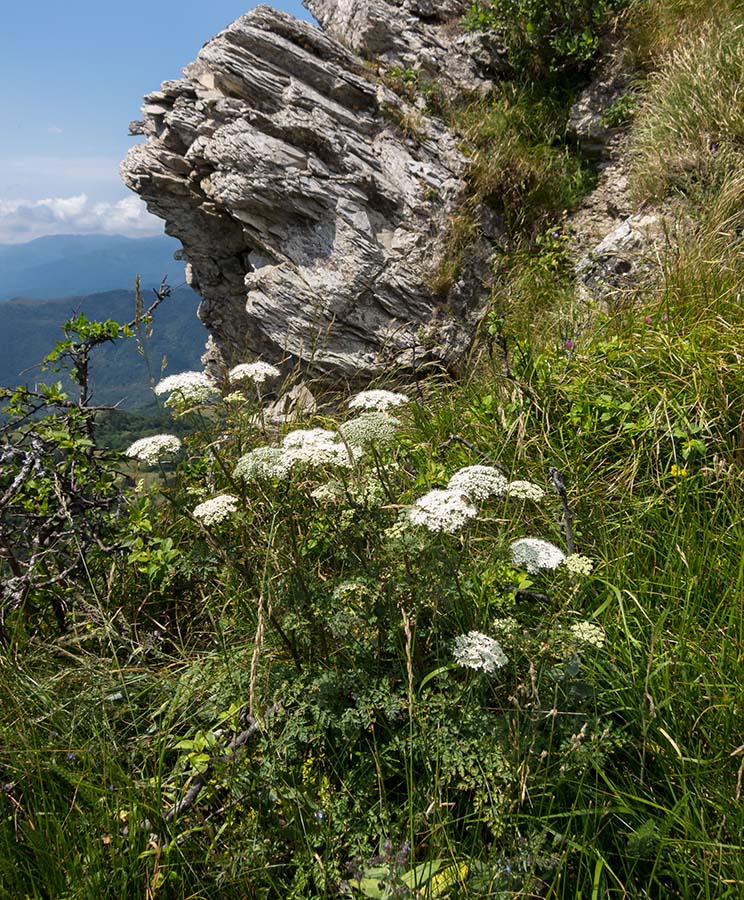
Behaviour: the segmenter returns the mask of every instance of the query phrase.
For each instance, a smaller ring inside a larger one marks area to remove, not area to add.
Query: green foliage
[[[567,114],[571,95],[548,92],[536,85],[505,82],[490,97],[470,103],[453,114],[453,123],[466,137],[474,149],[469,176],[474,197],[490,206],[503,217],[505,227],[510,236],[533,238],[560,221],[566,211],[574,208],[591,184],[591,177],[573,151],[564,143]]]
[[[741,73],[744,62],[744,42],[741,37],[744,12],[737,12],[714,26],[708,23],[679,43],[658,71],[650,76],[644,98],[639,108],[633,138],[635,160],[634,181],[636,190],[642,198],[658,198],[673,189],[687,193],[700,183],[716,188],[728,175],[741,169],[744,140],[744,117],[739,100]]]
[[[4,433],[2,574],[15,578],[6,546],[30,547],[35,532],[57,523],[40,575],[25,581],[20,604],[8,604],[0,660],[0,882],[8,898],[112,898],[481,898],[736,898],[744,881],[742,782],[742,477],[744,434],[741,176],[704,170],[654,274],[628,306],[610,314],[575,303],[569,240],[556,200],[534,223],[512,217],[511,247],[495,268],[494,305],[467,380],[418,379],[416,400],[390,410],[396,422],[369,419],[350,429],[346,398],[328,398],[308,421],[268,424],[261,392],[252,386],[179,409],[181,459],[147,484],[145,466],[129,459],[126,487],[117,462],[100,455],[89,408],[58,385],[7,394],[16,423]],[[501,494],[477,500],[477,513],[450,530],[431,530],[411,513],[421,498],[468,464],[493,466],[545,489],[540,501]],[[561,152],[560,115],[553,104],[506,85],[483,120],[482,151],[504,133]],[[569,526],[577,547],[595,562],[591,575],[518,566],[508,549],[514,538],[538,535],[565,547]],[[303,427],[328,429],[334,453],[273,469],[285,435]],[[498,642],[505,664],[470,669],[453,650],[471,630]],[[55,364],[114,334],[113,325],[73,322]],[[263,469],[236,475],[236,461],[267,445]],[[228,493],[233,499],[214,520],[197,516],[200,504]],[[566,482],[568,512],[553,487],[556,469]],[[350,437],[364,433],[363,446],[348,455]]]
[[[545,0],[474,0],[463,21],[463,26],[469,31],[494,31],[505,45],[510,63],[515,72],[537,78],[553,73],[580,70],[588,64],[597,54],[601,34],[611,16],[621,4],[616,0],[604,0],[598,3],[585,0],[566,0],[558,4]]]

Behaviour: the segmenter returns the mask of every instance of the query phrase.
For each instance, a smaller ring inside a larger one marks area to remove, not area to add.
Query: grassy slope
[[[632,34],[660,72],[650,80],[646,112],[634,125],[641,192],[650,157],[671,178],[683,224],[637,304],[609,318],[597,314],[568,351],[563,337],[574,313],[569,306],[545,318],[546,289],[569,294],[558,251],[523,245],[498,277],[519,296],[519,316],[502,303],[466,383],[432,384],[404,413],[402,434],[336,506],[310,499],[306,485],[240,486],[212,466],[208,489],[241,491],[245,510],[232,525],[207,533],[184,515],[210,465],[196,447],[168,506],[134,504],[146,545],[115,570],[93,559],[82,596],[102,615],[82,615],[66,639],[43,641],[43,628],[24,650],[0,655],[0,727],[6,814],[0,828],[0,881],[11,898],[337,897],[339,882],[361,877],[366,896],[406,896],[405,872],[428,860],[449,868],[446,878],[416,869],[426,897],[737,898],[742,894],[742,655],[744,409],[740,151],[737,141],[707,164],[676,165],[690,150],[684,138],[714,123],[646,138],[654,112],[669,117],[663,86],[683,83],[696,56],[706,66],[716,53],[697,49],[700,29],[674,57],[658,59],[648,49],[675,42],[667,33],[701,10],[690,3],[669,21],[664,5],[643,4],[644,22],[658,22],[656,34]],[[511,538],[532,533],[562,544],[559,498],[549,495],[542,505],[494,503],[462,539],[409,537],[393,545],[386,535],[402,505],[445,482],[460,465],[496,460],[514,474],[549,486],[548,468],[555,465],[567,479],[579,550],[595,560],[594,574],[584,581],[539,574],[520,596],[504,548]],[[505,614],[519,621],[514,638],[503,638],[511,664],[494,679],[451,666],[451,639],[472,627],[491,633]],[[245,726],[248,702],[263,712],[279,698],[285,705],[239,762],[213,761],[212,780],[193,809],[168,822],[162,814]],[[607,641],[600,651],[562,649],[567,625],[586,619],[603,626]],[[228,463],[246,448],[248,407],[227,413],[223,457]],[[716,6],[710,41],[730,42],[729,9]],[[387,504],[365,500],[376,470]],[[718,71],[718,90],[739,74]],[[527,327],[532,308],[545,327]],[[467,442],[441,445],[455,432]]]

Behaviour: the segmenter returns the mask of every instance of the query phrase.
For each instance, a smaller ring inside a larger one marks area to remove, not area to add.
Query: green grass
[[[6,615],[6,641],[0,652],[0,883],[9,900],[236,898],[415,897],[633,900],[741,897],[744,881],[742,603],[744,592],[744,415],[741,175],[704,166],[684,186],[679,218],[653,276],[614,314],[576,308],[563,230],[554,221],[584,176],[560,144],[560,114],[551,102],[508,87],[461,115],[483,155],[480,192],[505,190],[503,214],[513,227],[511,246],[495,273],[494,304],[466,377],[422,379],[399,410],[395,440],[370,447],[352,468],[309,467],[291,477],[245,482],[233,477],[235,461],[252,447],[280,440],[251,426],[255,401],[221,403],[192,419],[180,465],[141,494],[124,493],[111,545],[90,549],[71,593],[67,632],[60,634],[43,591]],[[479,514],[453,535],[401,525],[411,504],[467,464],[491,464],[546,488],[541,503],[497,497],[479,503]],[[507,547],[517,537],[536,536],[566,548],[563,505],[551,485],[551,466],[566,479],[577,550],[595,561],[591,576],[573,576],[563,568],[532,573],[513,563]],[[472,629],[499,639],[509,662],[491,674],[455,664],[453,641]],[[230,521],[206,527],[189,515],[198,502],[226,490],[240,499]],[[332,427],[351,416],[342,399],[326,395],[323,410],[304,425]],[[663,107],[660,85],[711,31],[679,48],[649,94]],[[571,627],[586,622],[603,629],[603,646],[578,643]],[[206,784],[178,815],[169,813],[202,776]],[[235,737],[271,710],[261,729],[236,749]],[[508,161],[528,157],[529,179]]]

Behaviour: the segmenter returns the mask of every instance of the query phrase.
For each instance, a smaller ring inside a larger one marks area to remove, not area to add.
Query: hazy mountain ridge
[[[92,377],[95,404],[119,404],[126,408],[139,407],[151,402],[150,378],[158,379],[161,375],[163,358],[167,361],[168,374],[201,367],[200,358],[207,335],[195,312],[200,299],[189,287],[178,288],[156,311],[152,328],[152,336],[142,344],[143,352],[138,350],[138,341],[133,339],[102,346],[93,358]],[[91,319],[113,319],[119,322],[131,321],[134,315],[134,290],[117,290],[54,300],[15,299],[2,304],[2,328],[0,332],[0,385],[11,386],[61,380],[62,374],[41,370],[40,363],[62,337],[61,325],[75,313],[82,312]],[[148,290],[144,296],[147,303],[153,295]]]
[[[41,237],[27,243],[0,245],[0,302],[21,296],[42,299],[89,294],[132,287],[137,273],[144,287],[158,285],[165,276],[174,287],[184,282],[184,263],[172,258],[181,245],[178,241],[166,235],[143,238],[129,238],[118,235],[58,235]]]

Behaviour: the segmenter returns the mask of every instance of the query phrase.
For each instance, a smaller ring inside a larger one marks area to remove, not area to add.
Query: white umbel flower
[[[346,422],[339,426],[339,431],[344,441],[353,446],[362,447],[375,443],[380,445],[389,444],[394,440],[400,421],[384,412],[372,411],[363,413],[357,417]]]
[[[576,575],[586,576],[590,575],[593,569],[594,565],[593,561],[589,557],[579,554],[571,554],[565,558],[564,563],[565,567],[571,574]]]
[[[513,543],[510,548],[512,560],[515,565],[523,567],[531,574],[535,574],[541,569],[554,569],[564,561],[565,555],[559,548],[548,542],[537,538],[523,538]]]
[[[218,389],[214,381],[205,372],[189,371],[165,377],[154,388],[155,395],[169,394],[166,405],[189,405],[205,403],[213,396],[218,393]]]
[[[579,643],[591,646],[600,649],[604,646],[606,639],[605,632],[601,627],[589,622],[579,622],[571,625],[569,629],[574,639]]]
[[[236,510],[239,501],[235,496],[227,494],[222,494],[205,501],[195,507],[192,512],[192,515],[206,525],[212,525],[223,521],[229,518]]]
[[[150,465],[154,465],[164,456],[177,453],[181,447],[181,441],[177,436],[169,434],[160,434],[143,438],[136,441],[127,448],[125,455]]]
[[[262,384],[269,379],[277,378],[282,374],[277,368],[263,361],[240,364],[232,368],[229,373],[228,379],[231,384],[244,380],[248,380],[252,381],[256,384]]]
[[[350,409],[362,409],[382,411],[395,407],[403,405],[409,402],[409,398],[404,394],[383,390],[367,390],[359,393],[349,400],[348,405]]]
[[[335,465],[351,469],[355,460],[354,451],[346,446],[339,438],[337,433],[326,429],[316,428],[314,429],[298,429],[287,434],[282,443],[283,454],[290,466],[308,466]]]
[[[421,525],[434,532],[454,533],[461,529],[469,519],[476,516],[477,510],[471,501],[461,491],[453,490],[433,490],[418,499],[408,511],[408,519],[416,525]]]
[[[286,478],[289,474],[291,467],[290,460],[286,458],[283,450],[279,448],[264,446],[256,448],[243,456],[238,460],[234,470],[234,476],[248,482],[268,480],[275,478]]]
[[[546,491],[540,486],[527,480],[516,480],[508,483],[506,487],[506,492],[507,496],[517,499],[528,500],[539,502],[544,498]]]
[[[448,482],[448,490],[463,492],[474,501],[483,501],[493,496],[499,496],[503,494],[507,484],[507,480],[495,467],[480,465],[473,465],[459,469]]]
[[[456,638],[454,644],[453,654],[459,666],[480,670],[491,673],[504,666],[509,660],[498,641],[479,631],[471,631],[466,634],[461,635]]]

